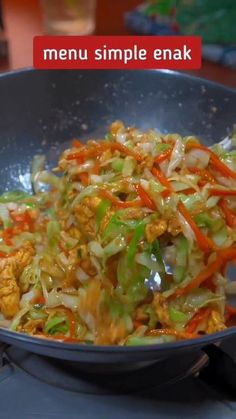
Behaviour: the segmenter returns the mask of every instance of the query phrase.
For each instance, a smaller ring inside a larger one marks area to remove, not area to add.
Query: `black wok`
[[[35,154],[44,153],[48,156],[49,164],[53,165],[57,158],[57,154],[66,146],[66,142],[75,136],[86,139],[93,133],[97,135],[104,133],[111,122],[119,118],[129,125],[135,125],[141,128],[157,128],[162,131],[178,132],[182,134],[196,134],[207,144],[220,140],[227,136],[236,120],[236,92],[215,84],[183,74],[167,71],[42,71],[23,70],[24,71],[0,75],[0,160],[1,192],[7,189],[30,189],[29,174],[30,162]],[[85,363],[105,364],[147,362],[202,348],[214,342],[218,342],[236,334],[236,327],[222,332],[206,336],[195,340],[140,347],[101,347],[88,345],[68,344],[36,338],[0,329],[0,340],[37,353],[63,359]]]

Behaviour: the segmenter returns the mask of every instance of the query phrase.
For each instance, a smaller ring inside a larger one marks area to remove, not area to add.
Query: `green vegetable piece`
[[[167,342],[171,342],[175,340],[175,337],[166,335],[166,336],[153,337],[149,336],[139,337],[135,336],[131,336],[127,339],[126,344],[128,346],[136,346],[147,345],[158,344]]]
[[[143,236],[144,234],[145,229],[145,225],[144,222],[140,222],[136,229],[135,229],[133,238],[132,239],[128,248],[127,255],[128,264],[129,263],[133,263],[137,249],[137,247],[138,243]]]
[[[43,319],[47,318],[47,314],[42,310],[41,309],[42,305],[34,305],[34,309],[30,310],[29,314],[30,318],[34,320]]]
[[[55,315],[55,316],[50,319],[50,320],[46,322],[44,329],[44,332],[47,333],[51,334],[62,333],[64,334],[68,332],[69,330],[69,325],[67,320],[65,316],[63,316]]]
[[[175,323],[184,323],[188,320],[188,316],[184,313],[172,307],[170,307],[169,310],[170,319]]]
[[[213,225],[215,221],[213,218],[211,218],[209,214],[204,212],[195,216],[194,219],[198,226],[200,227],[204,227],[211,228]]]
[[[159,240],[155,240],[152,244],[152,252],[156,258],[157,261],[161,269],[161,272],[165,272],[165,266],[164,261],[162,257],[160,245]]]
[[[11,191],[3,193],[0,197],[0,203],[16,202],[20,202],[25,200],[31,198],[31,195],[30,195],[25,192],[17,190],[13,191]]]
[[[111,205],[110,201],[106,200],[102,200],[104,201],[101,201],[97,208],[96,215],[96,221],[97,231],[100,227],[100,225],[107,211],[111,206]]]
[[[59,239],[60,231],[60,225],[58,221],[49,221],[47,225],[47,234],[49,245],[50,247],[54,247],[56,246]]]
[[[188,252],[189,247],[187,239],[183,236],[180,236],[176,247],[176,266],[174,269],[173,274],[173,278],[176,283],[180,283],[184,278],[184,276],[187,264]]]
[[[121,172],[123,168],[124,164],[124,160],[121,158],[116,158],[116,159],[112,161],[112,166],[113,170],[115,170],[117,172]]]

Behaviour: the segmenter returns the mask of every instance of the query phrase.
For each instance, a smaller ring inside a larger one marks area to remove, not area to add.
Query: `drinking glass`
[[[96,0],[41,0],[42,2],[43,17],[44,33],[51,35],[88,35],[94,32],[95,28],[95,16]]]

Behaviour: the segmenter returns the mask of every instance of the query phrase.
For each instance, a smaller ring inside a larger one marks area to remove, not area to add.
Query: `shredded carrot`
[[[25,225],[27,225],[30,232],[34,232],[34,227],[35,222],[28,211],[23,212],[25,213],[19,213],[11,212],[11,214],[10,215],[13,221],[19,224],[19,226],[18,224],[19,229],[23,231],[25,229]]]
[[[0,251],[0,258],[4,258],[8,256],[7,255],[5,252]]]
[[[143,202],[144,206],[145,206],[155,211],[156,209],[155,203],[152,200],[149,196],[148,194],[140,184],[136,186],[136,189],[138,194]]]
[[[87,172],[83,172],[79,174],[79,177],[81,182],[84,186],[88,186],[89,182],[88,174]]]
[[[187,324],[185,328],[185,331],[188,333],[194,333],[200,324],[205,320],[207,320],[210,314],[211,310],[211,308],[205,307],[201,308],[200,308],[196,314],[193,317]]]
[[[226,311],[231,315],[236,315],[236,308],[230,305],[226,305],[225,307],[225,311]]]
[[[138,320],[134,320],[133,323],[135,329],[140,328],[138,327],[143,326],[143,323],[142,322]]]
[[[216,247],[214,244],[209,238],[204,235],[197,225],[188,211],[184,204],[180,201],[178,204],[178,209],[190,226],[194,233],[199,246],[202,251],[208,252]],[[158,179],[161,184],[167,188],[168,193],[174,192],[171,184],[164,174],[155,168],[152,169],[152,174]],[[162,191],[165,192],[167,191]]]
[[[101,142],[97,145],[92,147],[86,148],[88,147],[84,147],[79,151],[75,153],[72,153],[67,156],[67,160],[72,160],[80,158],[96,157],[100,155],[106,151],[106,150],[117,151],[118,151],[123,154],[134,157],[137,161],[141,161],[142,159],[141,155],[136,152],[133,150],[127,147],[122,144],[114,142]]]
[[[142,202],[141,199],[137,200],[138,199],[131,201],[122,201],[120,200],[109,191],[105,189],[100,189],[100,194],[103,198],[107,199],[112,202],[113,205],[121,208],[138,207],[142,206]]]
[[[84,146],[83,145],[78,139],[72,139],[71,143],[72,147],[76,148],[80,148]]]
[[[41,295],[36,297],[31,301],[33,305],[34,303],[34,305],[37,304],[44,305],[45,303],[45,299],[43,295],[41,293]]]
[[[183,193],[185,195],[191,195],[197,192],[196,191],[194,188],[188,188],[181,191],[181,193]]]
[[[192,279],[190,283],[185,286],[185,287],[177,289],[174,294],[173,294],[168,298],[173,299],[189,293],[194,289],[198,288],[201,284],[209,278],[216,272],[218,271],[221,266],[223,262],[221,258],[217,258],[215,261],[210,264],[198,275],[193,279]]]
[[[162,163],[163,162],[168,159],[171,155],[173,150],[173,148],[171,148],[166,151],[162,153],[158,156],[155,158],[154,162],[158,164]]]
[[[220,200],[219,205],[225,217],[226,222],[229,227],[234,227],[236,223],[236,218],[234,214],[233,214],[228,206],[227,202],[228,201],[224,198]]]
[[[206,288],[210,290],[214,293],[216,292],[216,286],[213,281],[214,277],[213,276],[211,277],[205,281],[204,282],[202,285],[203,288]]]
[[[236,172],[231,170],[228,166],[224,164],[216,154],[211,150],[205,146],[201,144],[193,143],[189,144],[187,144],[186,148],[188,151],[192,149],[199,149],[209,153],[210,155],[210,161],[217,171],[221,173],[222,175],[226,177],[230,177],[234,179],[236,179]]]
[[[209,194],[212,196],[223,196],[225,197],[236,196],[236,190],[224,189],[210,188],[209,190]]]
[[[212,250],[216,247],[213,241],[204,235],[197,225],[193,219],[191,215],[185,206],[182,201],[179,201],[178,206],[178,208],[180,212],[185,219],[187,221],[194,233],[200,249],[205,252],[208,252]]]
[[[197,338],[198,336],[198,335],[193,333],[189,333],[185,331],[179,331],[172,329],[154,329],[149,332],[148,331],[148,336],[154,336],[171,335],[176,336],[177,339],[190,339]]]
[[[225,320],[226,324],[228,327],[233,326],[235,326],[234,322],[232,322],[233,318],[235,319],[236,315],[236,308],[232,306],[228,305],[226,305],[225,308]]]
[[[167,189],[163,191],[162,194],[163,197],[168,197],[172,191],[172,186],[171,184],[161,171],[160,171],[154,167],[152,170],[152,173],[157,179],[161,184],[163,186]]]
[[[2,235],[3,239],[7,246],[12,246],[13,244],[12,240],[11,240],[14,235],[14,231],[12,227],[4,229]]]
[[[216,253],[216,259],[211,263],[201,272],[184,287],[178,289],[168,298],[173,299],[180,296],[185,295],[191,292],[192,290],[197,288],[208,279],[211,277],[218,271],[226,264],[230,261],[236,260],[236,247],[232,246],[224,249]]]
[[[189,167],[188,169],[191,173],[196,174],[200,176],[201,176],[202,180],[211,183],[215,183],[215,179],[213,175],[207,170],[206,169],[202,169],[195,167]]]
[[[99,175],[100,171],[100,164],[98,160],[95,162],[95,164],[91,171],[93,173],[91,174]]]

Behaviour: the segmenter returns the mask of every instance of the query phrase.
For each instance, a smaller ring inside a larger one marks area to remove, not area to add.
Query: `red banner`
[[[36,36],[34,39],[34,67],[37,69],[193,69],[199,69],[201,66],[201,38],[196,36],[87,36],[83,37],[77,36]]]

